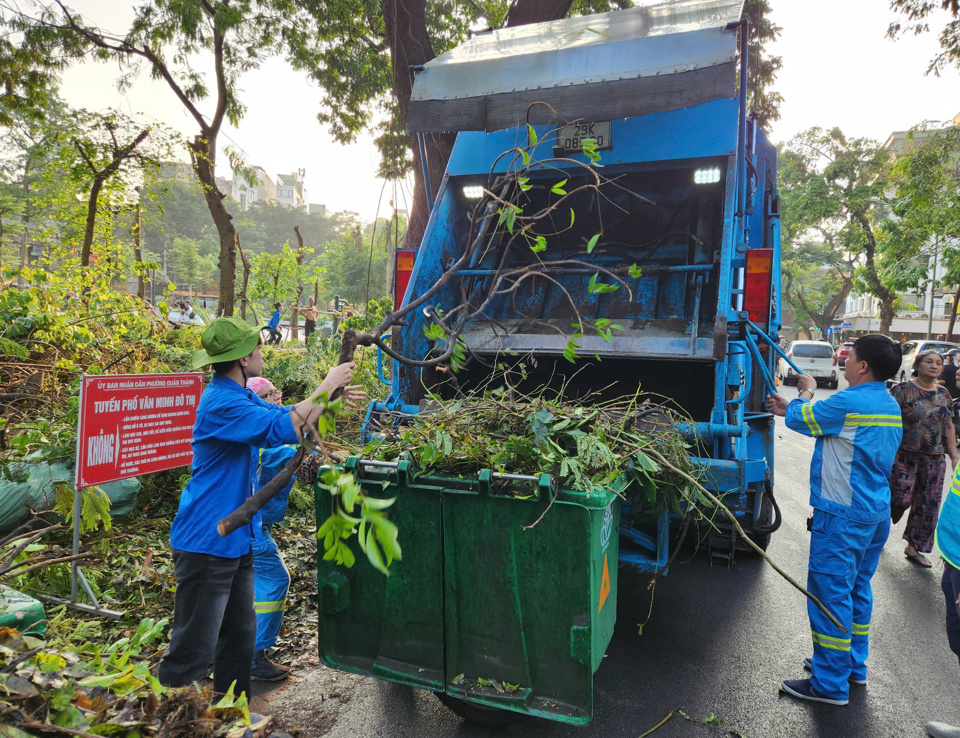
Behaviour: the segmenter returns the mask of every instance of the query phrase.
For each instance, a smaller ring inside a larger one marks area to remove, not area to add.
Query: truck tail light
[[[403,301],[407,287],[409,283],[415,261],[416,249],[408,248],[397,248],[395,255],[395,309],[399,309]]]
[[[758,324],[766,323],[769,319],[771,298],[771,286],[773,249],[749,249],[746,254],[746,262],[744,292],[744,308],[748,313],[751,321]]]

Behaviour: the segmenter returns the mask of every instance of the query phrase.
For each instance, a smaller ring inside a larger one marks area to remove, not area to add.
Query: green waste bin
[[[47,624],[42,603],[36,599],[4,585],[0,585],[0,626],[16,630],[26,635],[41,636],[47,631]]]
[[[372,568],[353,541],[357,562],[350,570],[319,561],[319,646],[321,661],[335,668],[438,691],[468,702],[576,724],[588,723],[592,717],[593,677],[612,635],[616,616],[619,496],[605,489],[586,493],[553,489],[548,474],[534,478],[483,471],[474,479],[413,476],[409,462],[390,464],[352,459],[344,466],[355,473],[369,495],[398,498],[388,513],[399,528],[404,559],[393,563],[389,578]],[[330,497],[317,487],[318,521],[329,515]]]

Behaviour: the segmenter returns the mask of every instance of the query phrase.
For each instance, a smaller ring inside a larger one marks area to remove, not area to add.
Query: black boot
[[[255,680],[266,681],[279,681],[287,678],[290,671],[289,667],[277,664],[273,662],[268,658],[266,650],[255,651],[251,669],[251,678]]]

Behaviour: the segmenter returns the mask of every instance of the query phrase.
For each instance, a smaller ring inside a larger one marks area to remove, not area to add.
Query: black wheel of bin
[[[435,692],[436,697],[447,707],[468,721],[489,727],[500,728],[507,727],[525,719],[527,716],[521,713],[482,706],[474,703],[465,701],[441,692]]]
[[[765,482],[765,491],[763,495],[759,517],[750,536],[751,540],[764,551],[768,549],[773,533],[779,529],[782,519],[772,491],[772,486]]]

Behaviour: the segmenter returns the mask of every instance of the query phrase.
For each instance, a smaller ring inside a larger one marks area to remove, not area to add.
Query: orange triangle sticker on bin
[[[598,613],[601,611],[608,596],[611,588],[610,583],[610,577],[609,573],[607,555],[605,554],[604,559],[600,591]]]

